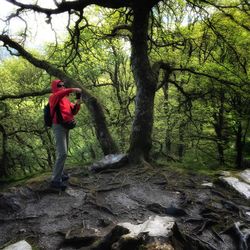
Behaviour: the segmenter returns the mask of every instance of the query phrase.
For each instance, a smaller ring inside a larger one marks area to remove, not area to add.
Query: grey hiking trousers
[[[53,171],[52,176],[52,181],[55,182],[61,182],[62,175],[64,167],[65,162],[67,157],[68,150],[69,136],[69,130],[64,128],[61,124],[53,124],[52,126],[55,139],[56,149],[56,160]]]

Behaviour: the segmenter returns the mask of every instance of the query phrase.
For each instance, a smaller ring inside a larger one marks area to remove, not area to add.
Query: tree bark
[[[225,163],[224,151],[225,145],[225,139],[223,135],[223,130],[225,129],[224,107],[225,97],[223,92],[222,90],[219,94],[219,98],[220,104],[218,112],[213,115],[214,119],[214,123],[213,125],[215,130],[216,136],[216,140],[218,156],[218,160],[220,165],[224,165]]]
[[[86,90],[75,80],[62,71],[46,61],[38,59],[28,52],[21,46],[17,43],[12,40],[6,35],[0,35],[0,40],[6,45],[18,51],[18,53],[32,64],[37,67],[43,69],[48,73],[66,82],[66,86],[71,86],[78,87],[82,89],[82,98],[92,116],[96,134],[98,140],[103,151],[104,155],[106,155],[119,152],[115,143],[110,134],[106,124],[106,119],[102,108],[100,104],[97,99],[93,96]]]
[[[184,141],[185,127],[186,125],[184,121],[182,121],[179,126],[179,137],[178,150],[178,154],[179,160],[183,160],[182,159],[184,155],[185,147]]]
[[[7,152],[7,141],[8,137],[4,127],[0,124],[0,131],[2,134],[2,158],[0,160],[0,177],[8,176],[7,175],[7,163],[8,159]]]
[[[83,99],[84,99],[86,105],[92,116],[93,122],[94,125],[97,138],[101,146],[102,150],[104,154],[105,155],[118,153],[118,148],[111,135],[109,132],[106,122],[106,119],[101,106],[97,99],[95,97],[91,96],[85,94]]]
[[[243,148],[244,146],[242,141],[243,135],[242,130],[242,126],[240,120],[237,125],[236,138],[235,144],[236,152],[236,157],[235,162],[236,168],[241,169],[243,164],[242,165],[243,161]]]
[[[169,82],[170,72],[166,72],[165,70],[164,75],[162,89],[163,90],[164,100],[163,107],[166,118],[167,120],[169,116]],[[170,155],[171,153],[171,143],[172,145],[171,138],[171,134],[170,123],[168,122],[166,122],[165,143],[165,148],[167,155]]]
[[[139,4],[133,7],[134,17],[132,25],[132,52],[131,56],[132,70],[137,87],[136,98],[135,117],[133,122],[130,143],[130,147],[128,153],[131,162],[138,163],[144,160],[148,161],[150,150],[152,146],[152,137],[151,139],[153,124],[153,118],[154,100],[157,80],[153,73],[148,56],[148,47],[147,42],[150,7],[143,4]]]

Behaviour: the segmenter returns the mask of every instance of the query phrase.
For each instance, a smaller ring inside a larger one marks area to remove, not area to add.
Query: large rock
[[[20,241],[14,244],[8,246],[3,249],[4,250],[32,250],[32,249],[31,245],[24,240]]]
[[[123,223],[117,224],[123,227],[129,229],[130,233],[123,236],[123,237],[127,238],[128,237],[132,237],[132,238],[136,237],[140,234],[147,233],[149,236],[154,237],[158,237],[162,236],[167,237],[169,236],[175,223],[175,219],[173,217],[165,216],[160,216],[156,215],[154,216],[150,216],[148,220],[141,224],[136,225],[129,223]]]
[[[144,249],[157,249],[172,250],[174,249],[172,245],[169,240],[172,234],[175,223],[175,218],[167,216],[161,216],[155,215],[149,217],[145,222],[136,225],[128,222],[120,223],[115,226],[102,240],[90,248],[92,250],[103,250],[112,249],[117,250],[140,249],[141,245]]]
[[[250,184],[250,169],[244,169],[246,170],[242,171],[239,175],[241,179],[245,182],[246,182]]]
[[[100,172],[100,171],[112,168],[118,168],[128,163],[128,158],[126,154],[109,154],[111,155],[106,155],[103,159],[95,163],[91,166],[90,167],[90,171],[96,172]]]
[[[234,177],[230,176],[232,177],[220,177],[220,180],[225,183],[232,187],[234,189],[240,194],[247,199],[250,199],[250,186],[249,184],[239,180],[238,178]]]

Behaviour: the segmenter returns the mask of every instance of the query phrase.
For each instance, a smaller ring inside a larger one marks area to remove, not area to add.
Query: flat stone
[[[127,222],[118,224],[119,225],[123,227],[128,229],[131,233],[124,235],[125,238],[129,237],[134,238],[138,236],[139,234],[144,233],[148,233],[149,236],[154,237],[160,237],[158,236],[168,237],[171,233],[175,223],[175,219],[172,217],[167,216],[161,217],[163,216],[154,215],[156,216],[150,216],[148,220],[141,224],[135,225]]]
[[[31,245],[24,240],[20,241],[11,245],[8,246],[3,249],[4,250],[32,250],[32,249]]]
[[[250,169],[246,169],[240,173],[239,176],[242,180],[250,184]]]
[[[243,196],[248,199],[250,199],[250,185],[246,183],[241,181],[237,178],[233,177],[220,177],[220,181],[221,180],[229,185],[239,193]]]
[[[213,187],[213,183],[206,182],[208,183],[202,183],[202,186],[209,187]]]

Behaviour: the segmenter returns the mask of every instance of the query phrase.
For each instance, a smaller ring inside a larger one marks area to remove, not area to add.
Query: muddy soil
[[[167,239],[162,239],[162,248],[150,248],[154,249],[163,249],[166,241],[170,242],[175,249],[223,249],[227,250],[240,249],[245,250],[250,249],[250,202],[216,181],[210,187],[212,180],[208,177],[191,172],[185,174],[158,166],[152,167],[145,166],[137,167],[127,165],[120,169],[106,170],[99,173],[92,173],[81,168],[70,170],[71,177],[68,183],[70,187],[64,192],[57,192],[49,188],[49,177],[39,181],[35,179],[31,180],[27,184],[10,188],[0,193],[0,249],[19,240],[25,239],[36,249],[54,250],[59,249],[65,250],[76,249],[112,249],[115,239],[110,240],[107,236],[115,225],[122,222],[130,222],[134,224],[142,223],[152,215],[173,216],[176,221],[172,236]],[[139,249],[139,245],[131,246],[128,250]],[[101,246],[96,243],[104,240],[108,241]]]

